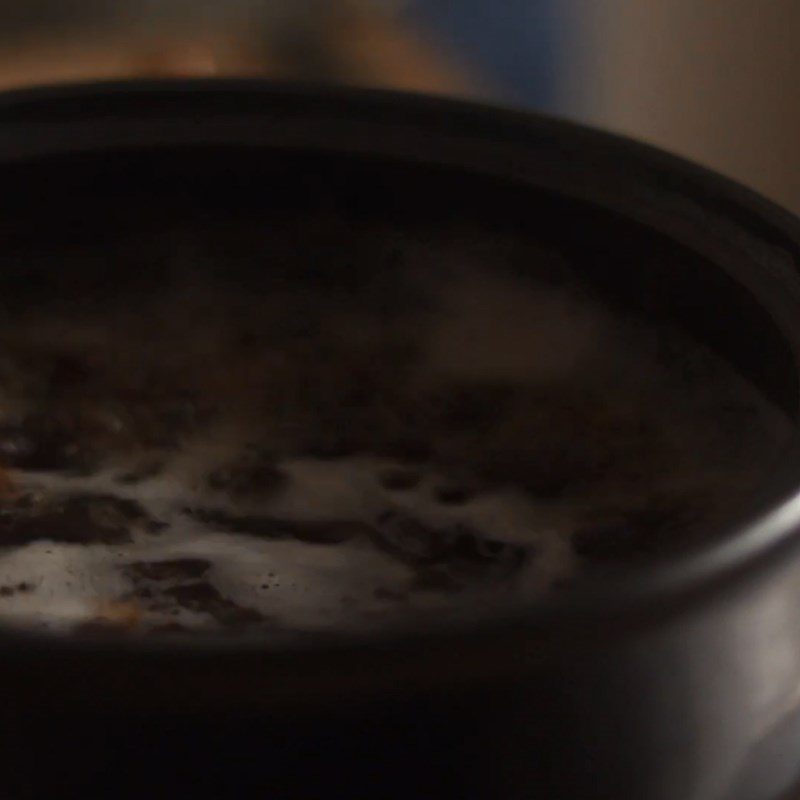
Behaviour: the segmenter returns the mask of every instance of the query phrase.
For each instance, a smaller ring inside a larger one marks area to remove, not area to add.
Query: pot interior
[[[570,589],[588,572],[672,557],[715,536],[767,486],[794,432],[798,385],[793,349],[766,309],[720,267],[658,232],[605,210],[536,189],[448,169],[312,152],[196,147],[73,154],[4,166],[0,237],[0,381],[4,389],[0,450],[7,467],[0,525],[0,620],[49,630],[175,634],[226,627],[272,637],[328,636],[344,629],[450,621]]]

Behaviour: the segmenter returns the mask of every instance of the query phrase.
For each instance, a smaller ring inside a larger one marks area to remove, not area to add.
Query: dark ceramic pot
[[[768,800],[789,789],[800,773],[800,461],[793,451],[740,525],[666,561],[598,576],[564,596],[466,630],[277,648],[249,641],[127,642],[0,633],[6,796],[128,796],[295,797],[656,798],[666,800]],[[558,121],[453,101],[386,93],[276,86],[256,81],[110,84],[15,93],[0,98],[0,263],[8,280],[33,281],[37,275],[6,267],[71,241],[88,242],[134,224],[112,209],[169,201],[189,212],[302,206],[305,191],[323,181],[331,197],[354,210],[440,224],[458,217],[488,232],[499,229],[537,238],[563,253],[611,301],[652,319],[672,319],[715,349],[794,419],[797,413],[800,340],[800,227],[792,217],[737,185],[646,146]]]

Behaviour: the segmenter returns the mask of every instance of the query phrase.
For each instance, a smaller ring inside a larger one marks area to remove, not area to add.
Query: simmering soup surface
[[[282,223],[247,247],[235,225],[206,230],[171,228],[108,245],[83,261],[79,252],[4,297],[0,337],[0,621],[59,633],[85,629],[182,636],[195,631],[242,631],[279,639],[474,617],[507,602],[530,602],[571,585],[590,569],[673,554],[732,517],[776,461],[792,430],[788,420],[713,353],[668,327],[655,328],[607,309],[555,253],[525,249],[524,258],[500,236],[488,243],[462,229],[397,234],[387,226],[365,227],[323,213]],[[303,248],[308,236],[316,243],[310,256]]]

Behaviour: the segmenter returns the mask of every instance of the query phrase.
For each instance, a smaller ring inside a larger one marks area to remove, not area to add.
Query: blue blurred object
[[[560,66],[562,55],[560,46],[565,20],[560,0],[429,0],[412,0],[406,12],[447,46],[480,76],[485,78],[501,99],[549,111],[557,111],[560,107]]]

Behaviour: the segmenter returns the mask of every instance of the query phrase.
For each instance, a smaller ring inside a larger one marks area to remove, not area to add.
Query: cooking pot
[[[189,795],[294,797],[655,798],[667,800],[765,800],[782,796],[800,777],[800,462],[793,445],[738,523],[666,559],[596,572],[563,594],[464,627],[367,636],[347,635],[287,645],[243,638],[121,639],[82,635],[66,638],[8,629],[0,633],[5,796]],[[324,192],[331,207],[391,220],[401,232],[409,220],[443,228],[457,220],[475,232],[533,239],[566,259],[610,304],[649,320],[678,325],[718,353],[796,422],[800,363],[800,226],[791,216],[740,186],[669,155],[625,139],[542,117],[451,100],[373,91],[285,86],[253,81],[130,82],[10,93],[0,98],[0,294],[36,303],[36,284],[49,269],[68,276],[94,242],[134,233],[170,208],[189,226],[241,213],[265,219],[282,208],[303,209],[309,196]],[[112,288],[126,265],[102,278]]]

